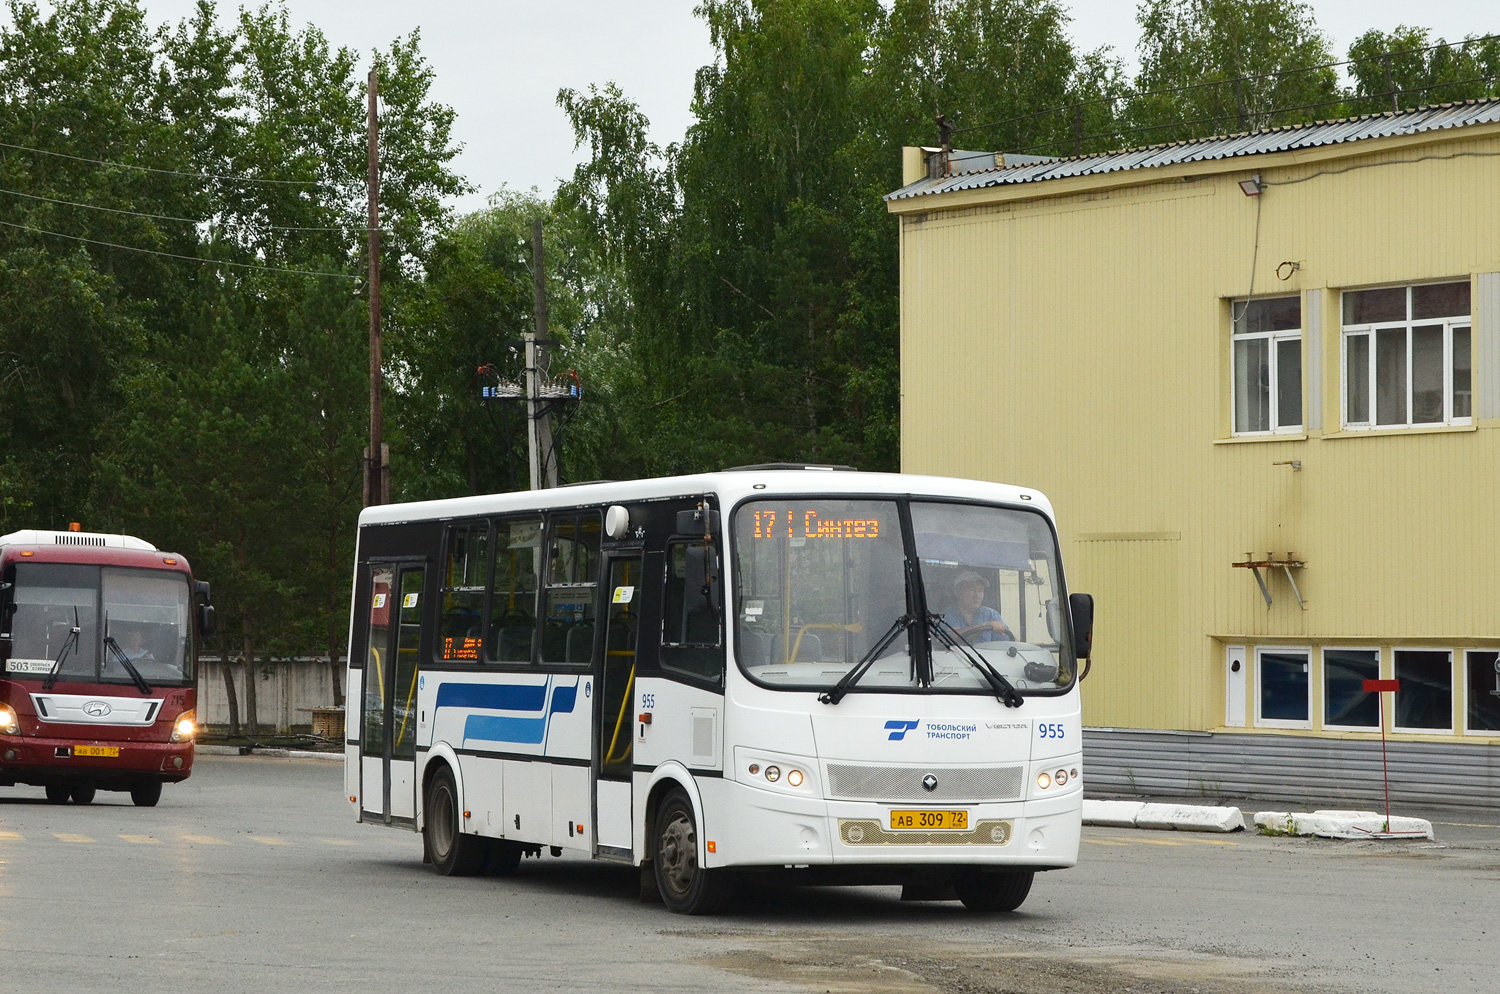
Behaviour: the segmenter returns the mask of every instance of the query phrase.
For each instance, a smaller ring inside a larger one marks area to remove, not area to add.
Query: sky
[[[455,137],[464,147],[454,166],[478,188],[453,206],[464,211],[482,208],[487,196],[504,187],[550,194],[580,159],[568,122],[556,102],[557,90],[615,81],[651,120],[653,141],[660,145],[680,140],[691,120],[690,106],[694,72],[714,57],[703,22],[692,15],[697,0],[372,0],[284,0],[294,24],[315,23],[333,43],[367,53],[419,28],[422,50],[436,74],[431,96],[457,110]],[[1417,6],[1409,0],[1310,0],[1317,22],[1341,57],[1364,30],[1415,23],[1449,40],[1500,29],[1500,11],[1491,0],[1429,0]],[[1110,45],[1133,72],[1138,34],[1133,0],[1062,0],[1074,16],[1070,29],[1077,47],[1088,50]],[[140,0],[154,22],[175,22],[191,13],[196,0]],[[239,3],[219,1],[221,17],[232,17]]]

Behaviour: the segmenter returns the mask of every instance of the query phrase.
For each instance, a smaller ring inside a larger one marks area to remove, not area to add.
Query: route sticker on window
[[[402,604],[402,608],[412,608],[416,607],[418,603],[419,593],[413,592],[405,595]]]
[[[379,593],[374,596],[373,607],[375,609],[380,609],[386,607],[387,594],[383,593]]]
[[[33,659],[13,658],[6,661],[6,671],[12,673],[35,674],[46,674],[51,672],[55,665],[55,661],[43,659]]]
[[[764,601],[746,601],[744,607],[744,615],[748,618],[762,615],[764,611]]]
[[[635,588],[634,586],[620,586],[615,588],[613,593],[612,602],[618,604],[628,604],[632,602]]]

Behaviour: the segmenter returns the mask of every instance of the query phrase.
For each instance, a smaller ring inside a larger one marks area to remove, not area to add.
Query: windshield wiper
[[[914,617],[910,614],[904,614],[895,620],[887,631],[855,665],[831,688],[820,695],[818,699],[824,704],[837,705],[853,685],[894,641],[897,636],[914,624]]]
[[[70,651],[76,647],[80,635],[81,627],[77,606],[74,607],[75,624],[71,629],[60,650],[57,658],[42,685],[43,689],[50,691],[58,680],[62,665]]]
[[[152,688],[143,677],[134,664],[111,636],[106,634],[103,641],[105,646],[111,650],[116,658],[128,672],[137,688],[144,694],[152,693]]]
[[[948,649],[960,655],[978,669],[995,692],[997,699],[1007,707],[1014,708],[1019,707],[1024,703],[1024,699],[1017,689],[985,660],[972,643],[940,615],[929,614],[929,625]]]

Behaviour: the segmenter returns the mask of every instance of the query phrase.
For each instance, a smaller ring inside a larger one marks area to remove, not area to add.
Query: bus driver
[[[944,621],[972,643],[1006,640],[1014,640],[1015,636],[1003,620],[999,612],[983,603],[987,585],[983,577],[971,570],[964,570],[954,580],[952,586],[956,602],[945,614]]]

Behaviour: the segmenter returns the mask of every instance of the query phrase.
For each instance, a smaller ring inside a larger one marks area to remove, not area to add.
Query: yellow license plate
[[[98,746],[78,745],[73,747],[72,752],[73,756],[96,757],[119,757],[121,748],[113,746]]]
[[[969,828],[967,810],[893,810],[890,814],[890,829],[896,831],[965,830]]]

